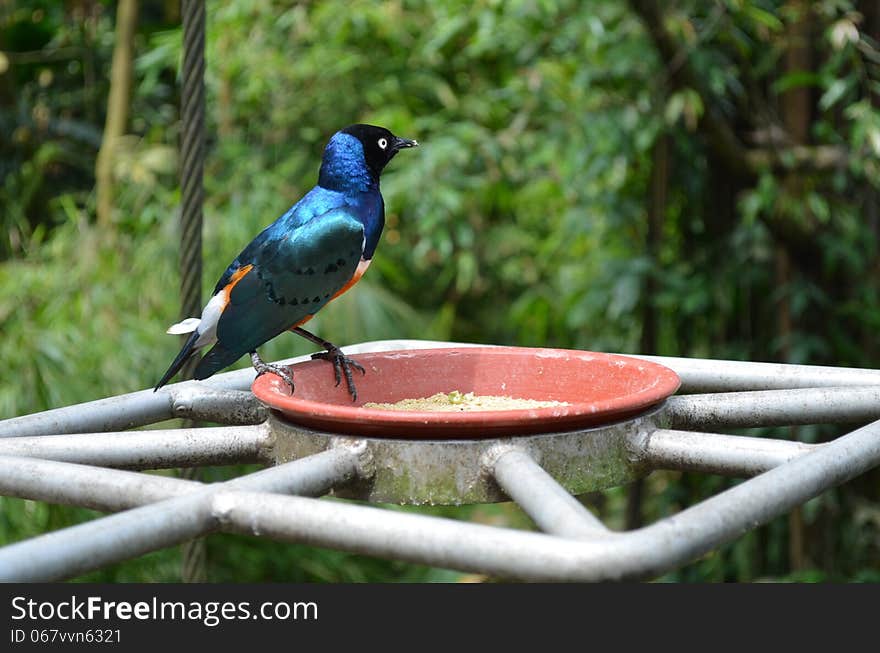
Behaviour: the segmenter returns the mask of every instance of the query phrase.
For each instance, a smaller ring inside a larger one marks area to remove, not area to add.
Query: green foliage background
[[[331,133],[350,122],[376,122],[423,144],[393,161],[382,180],[389,222],[370,275],[313,321],[316,332],[339,343],[403,337],[675,355],[879,367],[880,288],[877,247],[880,218],[880,20],[873,2],[690,1],[667,3],[562,0],[318,2],[228,0],[208,3],[207,73],[209,146],[206,181],[204,295],[245,243],[315,183],[321,149]],[[104,119],[115,14],[113,2],[12,1],[0,4],[0,418],[151,387],[179,345],[162,332],[177,316],[178,115],[181,30],[175,2],[141,2],[130,127],[115,166],[116,209],[112,226],[99,228],[94,219],[94,165]],[[795,523],[785,517],[666,577],[670,580],[880,580],[880,486],[876,472],[807,503]],[[209,537],[211,580],[453,580],[451,572],[229,536]],[[656,473],[646,480],[643,511],[648,522],[696,502],[734,481],[677,473]],[[93,516],[87,511],[0,498],[0,543],[16,540]],[[86,577],[91,580],[175,580],[179,572],[177,551],[163,551]],[[511,505],[440,510],[455,518],[530,525]],[[625,525],[626,487],[586,498],[612,525]],[[807,135],[792,140],[787,97],[806,97]],[[307,343],[283,336],[264,348],[264,357],[281,358],[309,351]],[[802,44],[791,35],[801,24],[808,24],[810,65],[792,68],[788,55]],[[667,169],[662,207],[650,218],[660,163]],[[795,434],[808,442],[834,437],[837,431],[813,426]],[[729,127],[740,146],[730,151],[717,136],[715,123]],[[791,528],[807,543],[798,555],[791,552]],[[764,430],[765,436],[791,437],[787,431]],[[832,165],[817,163],[824,153],[836,156]],[[241,470],[211,470],[216,479]]]

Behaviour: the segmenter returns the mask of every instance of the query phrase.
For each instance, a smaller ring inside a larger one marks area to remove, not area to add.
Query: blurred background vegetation
[[[355,121],[373,122],[420,141],[422,148],[394,161],[383,178],[388,222],[375,262],[366,280],[315,318],[315,331],[340,344],[401,337],[880,368],[880,5],[874,0],[674,0],[576,0],[323,1],[228,0],[208,2],[207,78],[209,147],[206,174],[204,297],[241,246],[314,184],[322,147],[332,132]],[[0,0],[0,419],[144,388],[153,385],[180,345],[163,330],[178,317],[177,245],[181,29],[177,0]],[[665,580],[880,580],[880,473],[877,469],[671,574]],[[208,579],[221,581],[454,580],[453,572],[232,536],[208,538]],[[584,499],[614,527],[631,527],[672,513],[736,482],[670,471]],[[13,541],[94,516],[89,511],[0,498],[0,542]],[[180,578],[179,550],[166,550],[85,577],[101,581],[166,581]],[[452,517],[530,527],[529,520],[507,505],[431,510]],[[834,428],[806,427],[750,432],[815,442],[837,436]],[[264,357],[281,358],[310,351],[302,339],[281,337],[264,349]],[[133,56],[111,85],[113,47]],[[210,479],[242,471],[210,469]]]

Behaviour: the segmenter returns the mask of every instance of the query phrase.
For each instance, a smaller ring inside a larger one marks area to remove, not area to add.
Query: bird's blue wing
[[[324,214],[347,206],[345,198],[342,194],[316,186],[270,225],[263,229],[239,254],[227,268],[217,283],[212,294],[215,295],[227,286],[234,274],[243,266],[271,258],[279,244],[291,233]]]
[[[247,247],[237,259],[238,267],[224,275],[225,285],[218,284],[218,292],[228,292],[228,301],[217,323],[217,343],[198,366],[196,378],[205,378],[315,313],[352,279],[362,256],[364,244],[364,227],[348,207],[340,207],[316,216],[290,230],[268,229],[261,234],[259,247]]]

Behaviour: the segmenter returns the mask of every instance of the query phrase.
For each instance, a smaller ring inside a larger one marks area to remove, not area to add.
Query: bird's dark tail
[[[166,384],[171,378],[175,376],[185,363],[196,351],[195,344],[200,335],[196,329],[190,336],[185,344],[161,379],[155,387],[154,392]]]
[[[222,344],[217,342],[211,350],[206,353],[195,369],[193,374],[193,378],[199,380],[206,379],[222,369],[232,364],[242,356],[242,352],[229,350],[225,348]]]

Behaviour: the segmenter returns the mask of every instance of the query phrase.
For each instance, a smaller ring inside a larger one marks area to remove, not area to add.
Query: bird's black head
[[[371,172],[377,180],[383,169],[399,150],[418,146],[418,141],[398,137],[385,128],[366,124],[356,124],[345,128],[340,132],[353,136],[359,140],[363,147],[366,162]]]
[[[319,185],[325,188],[342,191],[362,191],[372,187],[378,187],[380,174],[389,161],[394,157],[399,150],[417,146],[416,141],[398,137],[382,127],[363,124],[350,125],[332,136],[325,149],[319,174]]]

